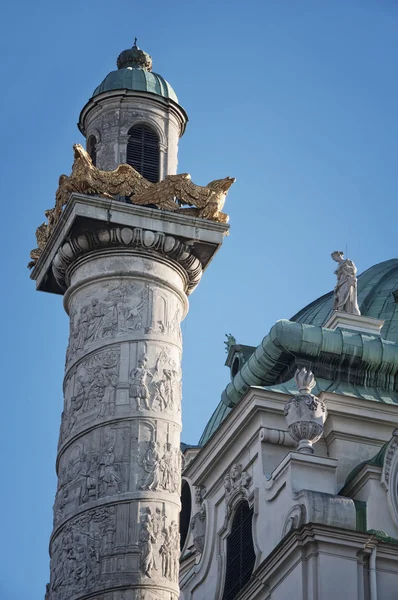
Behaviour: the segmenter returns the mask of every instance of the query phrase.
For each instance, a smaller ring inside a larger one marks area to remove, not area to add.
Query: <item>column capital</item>
[[[68,270],[76,260],[96,250],[104,251],[115,249],[137,250],[172,261],[184,271],[187,278],[186,293],[190,294],[199,283],[202,273],[222,244],[223,240],[229,229],[228,225],[167,211],[123,203],[119,201],[78,194],[72,194],[66,207],[31,274],[31,278],[36,280],[37,289],[62,295],[68,287]]]

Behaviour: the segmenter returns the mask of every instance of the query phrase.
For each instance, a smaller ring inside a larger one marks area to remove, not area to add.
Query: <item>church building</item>
[[[337,250],[331,253],[331,270],[336,262],[336,288],[302,309],[289,320],[278,320],[255,348],[227,335],[226,389],[213,392],[221,398],[199,441],[181,444],[181,323],[188,311],[188,296],[193,293],[228,232],[228,216],[224,211],[225,197],[235,179],[228,177],[197,186],[187,174],[177,174],[179,138],[185,133],[188,117],[171,85],[152,69],[152,58],[135,45],[118,56],[117,67],[98,86],[80,113],[78,128],[86,140],[86,149],[75,143],[72,174],[60,176],[54,207],[45,212],[46,221],[36,229],[37,247],[31,254],[31,276],[38,290],[61,295],[71,324],[63,387],[64,401],[56,465],[58,478],[50,543],[50,574],[45,600],[354,600],[394,600],[398,590],[398,258],[374,266],[358,276],[354,262]]]

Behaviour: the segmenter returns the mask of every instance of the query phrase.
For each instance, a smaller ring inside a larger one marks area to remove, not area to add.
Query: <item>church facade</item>
[[[177,174],[178,139],[184,134],[188,118],[169,82],[152,71],[152,59],[135,45],[118,56],[117,69],[108,74],[81,111],[78,125],[87,146],[75,145],[72,173],[60,177],[55,206],[45,212],[47,220],[37,230],[37,247],[31,254],[32,278],[39,290],[62,295],[71,324],[64,379],[64,404],[56,463],[58,480],[54,506],[54,524],[50,542],[50,576],[45,600],[284,600],[291,597],[303,600],[388,600],[395,598],[398,581],[398,336],[398,258],[375,266],[357,277],[354,263],[336,251],[331,256],[338,263],[336,288],[288,320],[277,322],[256,349],[227,336],[227,365],[231,378],[197,445],[181,444],[181,322],[188,312],[188,295],[193,292],[228,231],[228,216],[222,211],[227,193],[234,180],[229,177],[197,187],[186,174]]]
[[[226,365],[230,370],[231,381],[223,392],[220,402],[206,427],[198,446],[185,448],[182,501],[192,498],[191,519],[188,527],[182,528],[183,542],[180,578],[183,598],[284,600],[290,598],[328,600],[334,598],[366,600],[388,600],[396,597],[398,580],[398,405],[396,377],[398,364],[398,260],[394,259],[374,266],[355,278],[355,265],[337,253],[348,268],[352,284],[344,288],[338,280],[336,290],[316,300],[289,320],[278,321],[256,348],[237,343],[233,336],[228,336]]]

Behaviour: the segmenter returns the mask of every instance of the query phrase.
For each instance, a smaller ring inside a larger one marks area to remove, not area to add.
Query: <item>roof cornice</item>
[[[292,378],[298,366],[310,368],[314,375],[331,380],[345,381],[353,384],[380,388],[391,391],[398,391],[398,345],[381,337],[340,329],[332,330],[319,326],[310,325],[284,320],[277,322],[223,392],[222,401],[229,407],[236,405],[251,386],[265,386],[285,382]]]

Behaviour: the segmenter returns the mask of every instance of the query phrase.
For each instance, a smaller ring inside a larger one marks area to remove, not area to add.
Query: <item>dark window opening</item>
[[[232,377],[235,377],[239,370],[241,365],[240,366],[240,361],[239,356],[235,356],[234,360],[233,361],[231,369],[231,373]]]
[[[191,515],[192,501],[190,489],[189,484],[185,481],[183,481],[181,492],[181,501],[180,524],[180,549],[182,552],[189,530]]]
[[[133,167],[145,178],[150,182],[155,183],[159,181],[160,173],[160,156],[159,139],[155,131],[146,125],[136,125],[131,128],[128,133],[129,136],[127,146],[127,151],[126,162]]]
[[[93,165],[96,166],[96,149],[97,141],[95,136],[93,135],[92,135],[88,138],[87,143],[87,151],[91,158]]]
[[[226,573],[223,600],[233,600],[250,579],[255,563],[255,555],[252,534],[252,527],[253,509],[250,509],[247,502],[241,502],[238,506],[232,524],[231,532],[227,538],[227,558]]]

